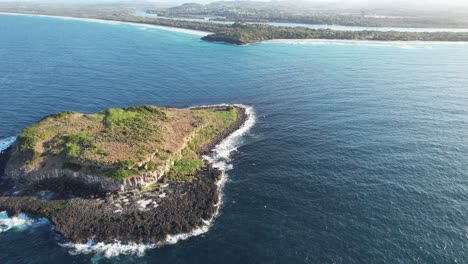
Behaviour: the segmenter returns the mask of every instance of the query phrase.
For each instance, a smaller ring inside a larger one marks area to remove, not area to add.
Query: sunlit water
[[[253,107],[257,118],[254,127],[235,144],[237,150],[231,156],[229,176],[224,188],[223,209],[207,233],[170,245],[145,251],[141,256],[124,254],[107,258],[105,253],[75,254],[61,245],[64,241],[45,220],[33,220],[24,216],[13,218],[0,217],[4,224],[0,237],[0,263],[320,263],[467,263],[468,256],[468,45],[442,44],[372,44],[356,43],[330,44],[322,43],[308,44],[262,43],[242,47],[202,42],[198,36],[125,25],[104,24],[40,17],[0,16],[0,140],[4,146],[26,126],[51,113],[64,110],[72,110],[89,113],[112,107],[147,104],[182,107],[223,103],[241,103]]]

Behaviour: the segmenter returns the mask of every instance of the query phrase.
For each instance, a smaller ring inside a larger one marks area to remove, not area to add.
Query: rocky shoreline
[[[243,46],[248,44],[249,43],[241,39],[237,39],[223,36],[216,34],[211,34],[200,38],[204,41],[211,42],[217,42],[235,45]]]
[[[0,211],[7,211],[9,215],[24,213],[34,217],[46,217],[55,227],[55,231],[62,235],[65,239],[78,243],[82,243],[91,240],[101,242],[116,242],[114,241],[156,243],[165,241],[168,235],[187,233],[203,226],[217,214],[220,190],[217,184],[224,173],[205,162],[205,166],[198,170],[191,181],[182,182],[158,183],[149,190],[137,190],[99,195],[89,195],[85,197],[74,197],[66,199],[62,196],[46,191],[36,192],[34,196],[25,191],[21,196],[13,195],[11,191],[0,197]],[[206,155],[225,138],[241,127],[245,123],[247,116],[244,108],[235,107],[238,114],[237,119],[232,125],[200,150],[198,155]],[[4,182],[3,172],[9,154],[8,150],[0,154],[0,181]]]

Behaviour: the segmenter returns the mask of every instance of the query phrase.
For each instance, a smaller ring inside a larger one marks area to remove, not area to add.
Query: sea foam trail
[[[6,149],[14,143],[16,139],[16,137],[6,137],[8,138],[4,138],[0,139],[0,152],[1,152]]]
[[[76,244],[71,242],[60,244],[62,247],[70,249],[69,253],[73,255],[82,254],[96,254],[96,256],[102,256],[106,258],[110,258],[122,255],[127,255],[144,256],[146,250],[168,245],[176,244],[178,241],[185,240],[191,237],[197,236],[208,232],[213,220],[218,216],[223,199],[223,187],[229,175],[225,172],[233,168],[232,167],[230,155],[242,144],[242,137],[249,132],[254,125],[256,121],[255,111],[252,107],[238,104],[237,106],[245,109],[247,118],[243,125],[218,144],[213,150],[212,154],[202,157],[216,168],[222,171],[222,178],[216,183],[220,187],[219,198],[219,203],[215,205],[217,210],[211,219],[202,219],[204,225],[197,228],[188,233],[168,235],[165,241],[155,244],[149,244],[123,243],[119,242],[113,243],[96,243],[91,240],[84,244]],[[202,107],[225,106],[226,104],[217,105],[197,106]]]

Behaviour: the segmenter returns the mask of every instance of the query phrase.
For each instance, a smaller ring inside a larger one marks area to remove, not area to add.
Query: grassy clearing
[[[129,111],[124,110],[124,109],[115,108],[113,109],[109,109],[105,111],[105,115],[104,120],[106,127],[112,131],[115,127],[131,127],[135,125],[133,121],[134,121],[138,114],[137,112]]]
[[[87,118],[92,121],[103,121],[104,117],[104,115],[100,114],[94,114],[92,115],[86,115],[86,119]]]

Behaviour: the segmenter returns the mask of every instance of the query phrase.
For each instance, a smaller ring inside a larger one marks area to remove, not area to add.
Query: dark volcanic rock
[[[91,238],[97,241],[112,242],[118,240],[129,242],[158,242],[164,240],[168,234],[186,233],[203,224],[202,220],[209,220],[217,210],[218,196],[218,188],[216,183],[222,172],[208,165],[197,172],[193,181],[172,183],[167,187],[145,193],[137,192],[110,195],[101,199],[42,200],[30,196],[16,197],[0,197],[0,211],[6,211],[10,214],[16,214],[22,212],[39,217],[47,217],[55,226],[55,230],[66,238],[76,242],[84,242]]]
[[[5,177],[5,171],[6,165],[11,155],[12,147],[9,147],[0,153],[0,194],[8,192],[13,188],[14,184],[9,178]]]
[[[12,148],[11,146],[9,147],[3,151],[0,152],[0,177],[5,175],[5,168],[8,160],[10,157],[11,152]]]

